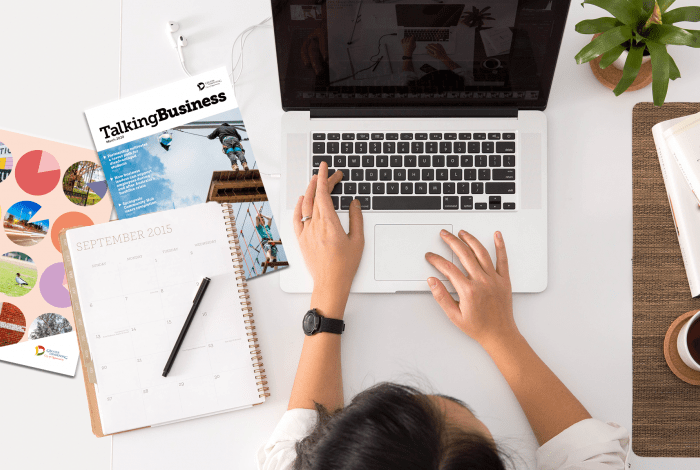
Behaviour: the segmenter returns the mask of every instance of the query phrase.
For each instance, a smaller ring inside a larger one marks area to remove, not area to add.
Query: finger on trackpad
[[[442,256],[449,261],[453,261],[451,248],[440,238],[440,231],[444,229],[451,233],[453,229],[452,225],[421,225],[385,224],[375,226],[374,236],[375,280],[382,281],[407,281],[424,280],[432,276],[442,280],[447,280],[445,276],[429,264],[425,259],[425,253],[430,251]]]

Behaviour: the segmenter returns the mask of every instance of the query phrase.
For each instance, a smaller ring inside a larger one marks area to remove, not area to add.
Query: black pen
[[[192,321],[207,288],[211,278],[205,277],[202,281],[195,297],[191,308],[169,358],[165,366],[162,376],[167,377],[183,342]]]

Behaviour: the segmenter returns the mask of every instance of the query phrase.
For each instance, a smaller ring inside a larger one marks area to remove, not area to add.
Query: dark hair
[[[494,443],[479,433],[469,432],[449,423],[439,407],[426,395],[412,387],[390,383],[381,383],[356,395],[348,406],[331,412],[317,403],[318,423],[309,435],[296,444],[297,457],[294,463],[294,470],[348,470],[352,469],[373,470],[454,470],[459,469],[502,470],[506,468]]]
[[[465,85],[463,78],[451,70],[435,70],[408,84],[409,86],[430,87],[436,88],[439,92],[453,90],[463,90]]]

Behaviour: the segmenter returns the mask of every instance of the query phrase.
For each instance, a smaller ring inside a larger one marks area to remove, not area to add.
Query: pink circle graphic
[[[64,264],[60,262],[51,265],[42,273],[39,286],[41,294],[45,301],[57,308],[66,308],[71,306],[70,298],[67,284],[65,280]]]

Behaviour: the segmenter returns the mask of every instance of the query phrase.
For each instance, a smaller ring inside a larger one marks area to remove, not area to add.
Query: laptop
[[[447,53],[454,53],[456,46],[456,30],[465,5],[461,4],[432,4],[398,4],[394,5],[399,36],[404,38],[413,37],[416,43],[416,49],[414,54],[427,54],[426,46],[431,43],[440,43]]]
[[[344,180],[333,189],[332,200],[344,228],[348,229],[348,205],[359,198],[364,216],[365,250],[351,291],[368,293],[429,291],[426,279],[435,275],[453,292],[453,286],[423,258],[427,251],[435,252],[460,265],[457,257],[442,241],[439,234],[442,228],[456,235],[463,228],[483,242],[495,263],[494,231],[502,231],[507,247],[513,292],[541,292],[547,287],[547,122],[543,112],[547,104],[570,1],[504,0],[479,9],[463,1],[451,1],[446,4],[462,13],[454,31],[454,50],[441,52],[437,57],[406,53],[397,30],[399,11],[424,12],[425,0],[384,3],[332,0],[322,3],[319,18],[294,19],[294,7],[304,1],[272,0],[272,7],[282,106],[282,164],[280,228],[291,267],[280,273],[281,288],[287,292],[311,292],[313,285],[295,237],[292,222],[294,206],[321,162],[328,162],[330,172],[342,170]],[[497,69],[498,81],[485,81],[474,78]],[[428,11],[422,28],[434,23]],[[491,27],[499,34],[487,34]]]

